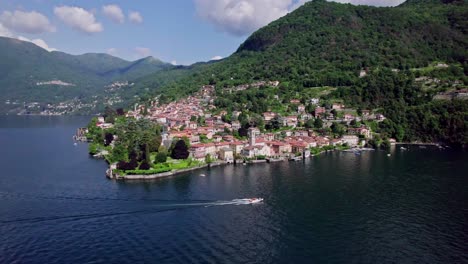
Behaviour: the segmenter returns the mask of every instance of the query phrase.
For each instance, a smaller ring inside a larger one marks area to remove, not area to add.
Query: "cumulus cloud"
[[[22,36],[18,36],[17,39],[24,41],[30,42],[50,52],[52,51],[56,51],[57,49],[48,46],[48,45],[44,40],[40,39],[32,39],[32,40]]]
[[[124,23],[125,19],[125,16],[121,8],[117,5],[106,5],[102,7],[102,11],[105,16],[111,20],[116,23]]]
[[[128,20],[129,18],[130,22],[135,23],[141,23],[143,22],[143,18],[140,13],[135,11],[131,11],[128,16]]]
[[[170,63],[175,66],[177,65],[177,61],[176,60],[172,60]]]
[[[9,12],[11,11],[4,11],[0,16],[0,22],[6,27],[10,30],[23,33],[35,34],[47,32],[51,32],[55,31],[55,27],[51,24],[46,16],[38,12],[34,11],[29,12],[19,11]]]
[[[221,56],[213,56],[215,57],[211,58],[211,60],[220,60],[224,58]]]
[[[198,15],[203,19],[215,25],[215,27],[222,31],[225,31],[234,35],[241,36],[248,34],[278,18],[287,14],[292,0],[236,0],[195,0],[196,8]]]
[[[51,51],[56,51],[57,49],[48,46],[48,45],[44,40],[40,39],[32,39],[32,40],[22,36],[17,36],[14,34],[7,28],[1,23],[0,24],[0,37],[5,37],[14,38],[18,39],[22,41],[25,41],[33,43],[38,46],[50,52]]]
[[[137,47],[136,46],[135,51],[139,58],[140,57],[146,57],[150,56],[152,52],[151,49],[143,47]]]
[[[88,34],[95,33],[103,31],[103,27],[101,23],[97,22],[95,17],[93,13],[84,9],[79,7],[69,6],[54,7],[54,14],[62,21],[67,25],[74,29]]]
[[[214,25],[217,29],[238,36],[243,36],[251,33],[256,30],[281,17],[292,11],[310,0],[194,0],[197,14],[203,19]],[[405,0],[334,0],[335,2],[380,6],[394,6],[402,3]]]

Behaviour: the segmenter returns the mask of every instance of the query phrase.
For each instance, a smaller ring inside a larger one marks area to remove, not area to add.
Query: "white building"
[[[343,143],[346,144],[351,147],[357,146],[359,144],[359,140],[358,136],[354,135],[344,135],[342,138]]]

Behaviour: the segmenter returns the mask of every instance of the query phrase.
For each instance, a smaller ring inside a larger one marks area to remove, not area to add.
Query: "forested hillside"
[[[0,112],[15,105],[4,103],[7,101],[21,104],[30,102],[49,103],[61,102],[75,98],[79,98],[85,102],[93,100],[93,96],[102,95],[104,91],[104,86],[114,81],[122,81],[135,79],[163,69],[172,68],[173,66],[150,57],[131,62],[106,54],[90,53],[76,56],[57,51],[49,52],[31,43],[10,38],[0,37],[0,103]],[[61,84],[48,84],[52,81],[61,81]]]
[[[161,72],[140,79],[137,84],[148,89],[148,96],[161,94],[162,101],[169,101],[197,90],[202,85],[215,83],[218,93],[224,95],[218,101],[218,106],[233,110],[240,110],[259,113],[276,107],[272,95],[278,95],[283,103],[294,97],[303,100],[323,87],[332,87],[335,92],[321,96],[327,101],[340,100],[355,107],[365,108],[369,107],[380,108],[383,113],[390,116],[388,135],[395,138],[397,131],[405,131],[402,140],[446,141],[453,143],[467,143],[466,133],[468,120],[465,101],[460,102],[447,100],[434,102],[433,98],[436,94],[455,90],[466,89],[468,66],[467,62],[468,32],[468,1],[428,0],[411,0],[397,7],[381,7],[359,6],[316,0],[307,3],[303,6],[252,34],[233,55],[221,61]],[[280,87],[244,91],[234,94],[224,94],[223,88],[255,82],[259,80],[281,81]],[[434,82],[430,85],[414,81],[418,78],[426,78]]]

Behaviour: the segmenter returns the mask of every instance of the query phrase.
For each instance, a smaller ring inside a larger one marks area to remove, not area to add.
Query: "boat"
[[[231,201],[238,205],[242,205],[253,204],[257,204],[263,202],[263,198],[244,198],[242,199],[235,199]]]
[[[404,147],[400,147],[400,150],[406,150],[408,149]]]
[[[263,202],[263,198],[252,198],[248,199],[248,202],[251,204],[256,204],[262,202]]]
[[[199,176],[203,177],[207,176],[205,174],[200,174]]]

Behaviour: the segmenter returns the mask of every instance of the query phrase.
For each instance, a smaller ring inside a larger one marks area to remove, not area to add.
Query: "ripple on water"
[[[25,130],[6,133],[0,129],[0,138],[8,136],[4,149],[12,149],[21,144],[32,145],[39,153],[12,152],[0,158],[0,167],[4,170],[0,179],[0,231],[0,263],[315,263],[468,263],[465,244],[468,240],[466,211],[467,153],[412,150],[404,153],[396,153],[390,158],[383,152],[364,153],[360,156],[338,153],[328,153],[303,162],[220,167],[153,182],[114,182],[104,178],[105,163],[88,159],[86,148],[65,146],[61,149],[61,142],[69,138],[81,123],[63,130]],[[171,204],[199,200],[226,200],[259,196],[265,198],[265,202],[257,206],[180,206],[176,210]],[[31,162],[31,169],[25,168],[15,169],[13,161],[26,159]],[[44,151],[55,152],[54,161],[44,155]],[[199,173],[204,173],[207,177],[198,177]],[[48,142],[43,140],[46,133]]]

